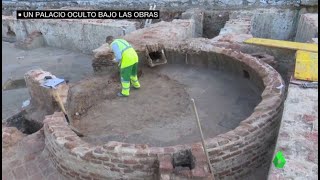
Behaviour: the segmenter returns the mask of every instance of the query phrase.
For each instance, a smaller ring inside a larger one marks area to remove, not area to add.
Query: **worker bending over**
[[[116,39],[115,40],[113,36],[109,36],[106,38],[106,42],[110,45],[113,52],[116,58],[112,61],[119,63],[120,71],[121,83],[122,87],[122,91],[117,94],[118,96],[123,97],[128,97],[130,92],[130,82],[131,82],[134,88],[138,89],[140,88],[140,84],[138,80],[137,74],[138,70],[138,56],[136,52],[133,48],[128,42],[123,39]]]

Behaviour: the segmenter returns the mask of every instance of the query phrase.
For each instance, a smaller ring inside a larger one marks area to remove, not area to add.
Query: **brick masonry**
[[[167,47],[168,55],[175,54],[177,58],[171,58],[178,62],[227,71],[237,74],[242,76],[244,70],[249,73],[249,77],[262,91],[262,100],[247,119],[243,120],[237,128],[219,136],[206,139],[207,146],[215,179],[240,178],[256,168],[270,163],[269,149],[274,145],[277,135],[282,114],[284,95],[284,82],[279,74],[272,67],[261,61],[249,55],[229,49],[220,48],[208,45],[204,40],[203,42],[191,43],[186,42],[175,46],[171,46]],[[112,179],[116,178],[131,179],[158,179],[191,178],[208,179],[210,175],[201,147],[199,143],[183,145],[178,145],[170,147],[150,147],[144,144],[129,144],[111,141],[102,146],[94,146],[83,141],[73,132],[67,126],[62,113],[55,112],[53,115],[47,116],[44,122],[45,144],[50,155],[50,159],[58,170],[65,176],[76,179],[86,179],[90,178],[99,179]],[[196,166],[192,171],[184,170],[176,172],[171,163],[171,154],[184,149],[191,149],[195,158]],[[185,59],[187,52],[188,54],[187,59]]]

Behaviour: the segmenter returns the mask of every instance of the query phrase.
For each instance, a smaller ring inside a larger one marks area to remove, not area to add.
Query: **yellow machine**
[[[271,47],[275,47],[288,49],[297,50],[296,55],[296,60],[294,78],[301,80],[312,81],[318,81],[318,44],[304,43],[286,41],[258,38],[249,38],[251,39],[247,39],[244,43],[260,45]]]

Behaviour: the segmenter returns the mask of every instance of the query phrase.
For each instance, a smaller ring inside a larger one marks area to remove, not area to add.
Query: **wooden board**
[[[250,38],[246,40],[245,39],[244,43],[251,44],[261,45],[271,47],[283,48],[288,49],[297,50],[301,50],[313,52],[318,52],[318,44],[306,43],[293,42],[289,41],[277,40],[268,39],[258,38]]]

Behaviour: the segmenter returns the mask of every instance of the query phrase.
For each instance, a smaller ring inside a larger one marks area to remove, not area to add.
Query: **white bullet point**
[[[21,17],[21,13],[18,13],[18,16]]]

